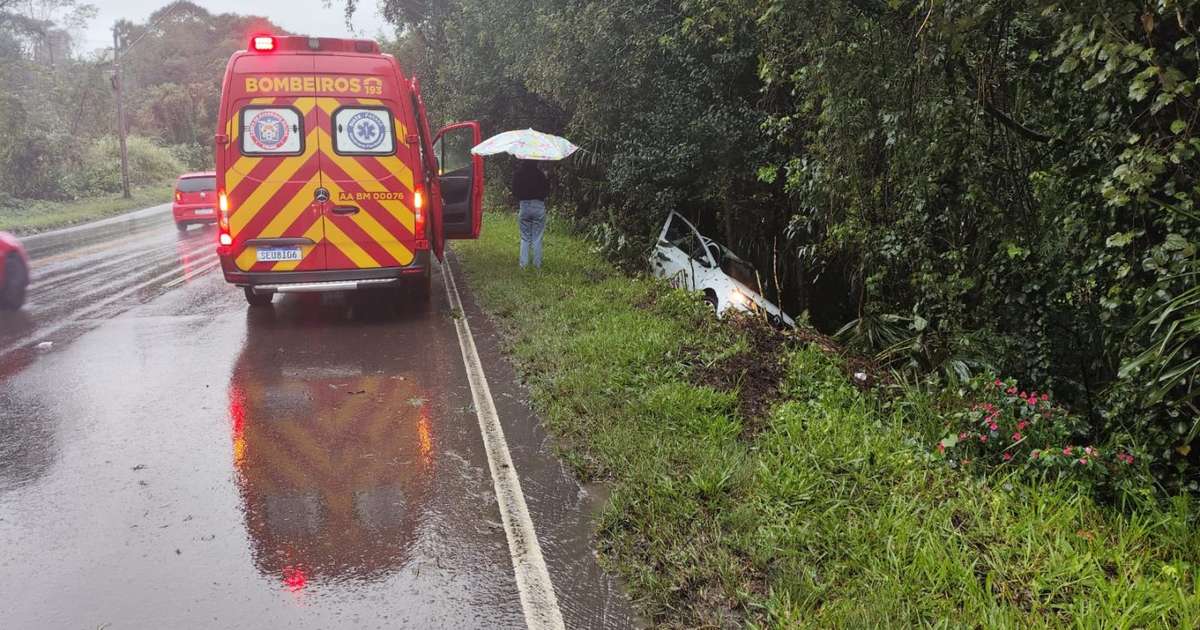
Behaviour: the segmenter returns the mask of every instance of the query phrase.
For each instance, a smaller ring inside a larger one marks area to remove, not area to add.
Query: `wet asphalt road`
[[[27,240],[35,274],[25,310],[0,314],[0,628],[505,628],[525,625],[513,568],[446,294],[440,289],[429,306],[402,305],[374,296],[334,294],[278,297],[272,309],[248,310],[239,290],[225,284],[216,265],[211,227],[178,234],[161,207],[127,218]],[[493,337],[460,276],[466,309],[567,628],[629,627],[635,623],[620,587],[597,568],[591,549],[592,516],[598,493],[582,489],[555,459]],[[435,288],[442,289],[441,269],[435,271]]]

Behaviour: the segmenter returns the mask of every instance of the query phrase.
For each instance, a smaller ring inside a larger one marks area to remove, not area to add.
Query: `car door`
[[[699,232],[679,214],[672,212],[660,233],[654,261],[660,272],[672,286],[689,290],[702,290],[709,270],[715,266]]]
[[[474,120],[446,126],[437,133],[433,145],[442,199],[443,228],[446,239],[475,239],[479,236],[482,218],[482,204],[484,167],[482,158],[471,153],[471,148],[481,142],[480,124]]]

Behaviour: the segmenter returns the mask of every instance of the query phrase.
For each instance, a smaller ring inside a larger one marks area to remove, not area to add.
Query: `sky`
[[[361,37],[374,38],[380,33],[391,33],[392,29],[383,18],[378,9],[377,0],[360,0],[354,18],[354,33],[348,29],[344,17],[344,2],[333,0],[327,8],[321,0],[192,0],[213,13],[232,13],[261,15],[294,33],[319,36]],[[170,3],[171,0],[83,0],[97,7],[98,14],[80,35],[79,50],[86,52],[111,45],[111,27],[119,19],[128,19],[141,24],[155,10]]]

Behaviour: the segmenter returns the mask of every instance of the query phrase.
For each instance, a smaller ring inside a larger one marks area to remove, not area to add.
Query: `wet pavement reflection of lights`
[[[433,422],[416,374],[390,374],[373,366],[339,363],[302,371],[284,366],[268,332],[249,337],[228,388],[234,464],[255,564],[264,576],[275,576],[292,592],[327,582],[382,579],[407,563],[424,508],[417,504],[428,499],[433,464]]]

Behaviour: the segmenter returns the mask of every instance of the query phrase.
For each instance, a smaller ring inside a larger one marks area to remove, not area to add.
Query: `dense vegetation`
[[[612,253],[637,265],[664,214],[673,209],[699,220],[705,231],[757,261],[765,288],[789,308],[889,365],[954,383],[989,369],[1056,396],[1084,419],[1083,430],[1097,443],[1135,447],[1149,459],[1164,490],[1197,489],[1200,340],[1200,147],[1197,73],[1200,66],[1200,0],[973,0],[491,0],[385,0],[385,14],[402,28],[392,47],[423,84],[435,117],[479,118],[490,132],[529,126],[565,134],[588,151],[558,168],[558,213],[568,212]]]
[[[0,82],[5,86],[0,101],[0,214],[8,216],[47,206],[30,200],[62,201],[110,194],[121,191],[113,79],[113,49],[82,50],[70,35],[95,16],[94,7],[71,0],[0,0]],[[134,185],[159,184],[186,170],[212,168],[211,140],[224,65],[233,51],[244,47],[248,32],[263,28],[281,32],[264,19],[230,14],[215,15],[193,3],[179,0],[151,14],[146,24],[119,22],[129,142],[130,179]]]
[[[543,272],[523,274],[516,264],[517,227],[513,216],[489,214],[481,241],[455,245],[477,300],[496,317],[548,430],[581,477],[610,480],[612,496],[600,519],[599,540],[604,560],[626,579],[631,595],[654,626],[667,628],[798,627],[829,628],[954,627],[1191,628],[1200,624],[1200,536],[1193,502],[1184,496],[1126,513],[1098,504],[1072,482],[1032,483],[1009,471],[984,479],[950,471],[917,434],[939,435],[943,415],[934,401],[915,388],[889,400],[852,386],[840,359],[794,337],[780,343],[764,325],[720,326],[696,298],[644,279],[632,281],[566,230],[550,229]],[[730,366],[773,366],[780,383],[771,404],[747,411],[744,402],[752,376]]]

